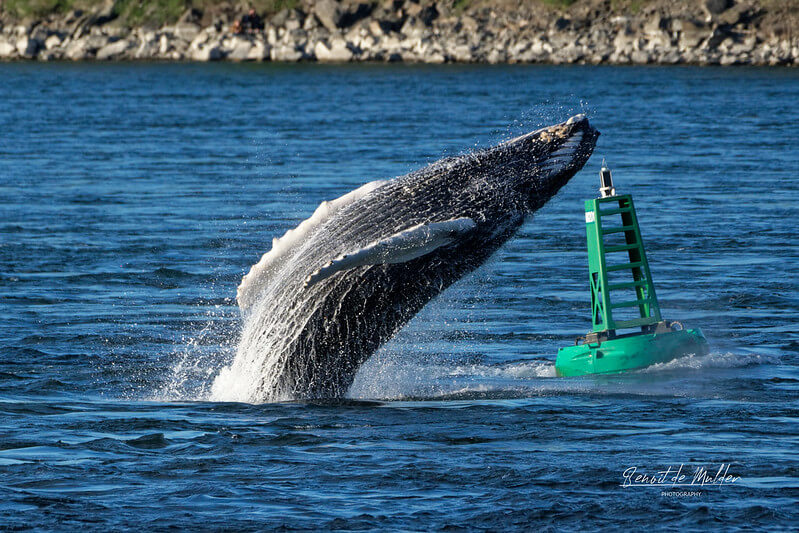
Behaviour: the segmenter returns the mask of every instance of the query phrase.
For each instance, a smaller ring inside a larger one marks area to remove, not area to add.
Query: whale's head
[[[512,186],[527,202],[527,211],[535,211],[542,206],[581,169],[593,152],[599,133],[589,122],[585,115],[576,115],[564,122],[537,130],[509,141],[497,148],[507,150],[505,155],[509,160],[509,166],[516,170],[509,177],[512,181]]]
[[[564,122],[536,130],[505,142],[485,152],[488,171],[479,177],[474,185],[478,189],[483,186],[492,189],[491,196],[505,195],[504,203],[510,199],[521,211],[532,212],[541,207],[581,169],[593,152],[599,133],[589,122],[585,115],[576,115]]]

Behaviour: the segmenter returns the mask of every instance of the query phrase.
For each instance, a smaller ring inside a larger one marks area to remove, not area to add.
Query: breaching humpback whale
[[[435,296],[466,274],[477,268],[517,231],[526,217],[544,205],[588,160],[599,134],[582,114],[562,123],[538,130],[484,150],[457,157],[446,158],[417,171],[389,180],[371,182],[335,200],[322,203],[312,216],[282,236],[241,281],[236,297],[244,318],[242,336],[233,362],[219,373],[211,391],[215,399],[260,403],[293,399],[336,398],[345,394],[360,366]]]

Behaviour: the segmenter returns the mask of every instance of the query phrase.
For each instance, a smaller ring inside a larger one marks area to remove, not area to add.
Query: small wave
[[[170,279],[191,278],[197,275],[177,269],[165,267],[160,267],[153,271],[155,275],[162,278]]]
[[[737,368],[762,365],[765,364],[779,364],[780,362],[778,358],[766,355],[758,354],[738,354],[730,352],[722,353],[715,352],[705,356],[697,356],[692,354],[663,363],[658,363],[645,368],[638,371],[638,373],[654,373],[672,370],[683,369],[692,369],[696,370],[706,368]]]
[[[486,400],[511,400],[527,398],[537,395],[540,391],[536,388],[523,387],[509,388],[505,388],[488,385],[472,385],[455,390],[449,390],[431,391],[427,394],[409,395],[395,399],[407,401],[463,401]]]
[[[130,446],[142,449],[158,449],[166,447],[170,444],[170,440],[166,439],[163,433],[152,433],[136,438],[124,441]]]
[[[553,362],[536,360],[527,362],[500,364],[502,365],[465,365],[457,366],[451,370],[450,375],[455,376],[493,377],[519,379],[542,378],[556,377],[555,367]]]
[[[322,445],[326,443],[326,439],[310,433],[285,433],[287,434],[278,435],[268,439],[268,444],[279,446],[297,446]]]

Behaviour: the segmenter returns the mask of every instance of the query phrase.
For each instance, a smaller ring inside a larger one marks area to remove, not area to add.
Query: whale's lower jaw
[[[246,319],[234,362],[219,373],[212,387],[212,398],[221,401],[270,402],[289,400],[335,398],[345,395],[361,365],[430,301],[455,282],[481,265],[518,230],[526,214],[540,207],[582,167],[593,149],[597,134],[583,118],[544,129],[489,150],[442,161],[414,173],[384,182],[373,182],[334,201],[323,203],[310,219],[281,237],[244,279],[239,289],[239,303]]]

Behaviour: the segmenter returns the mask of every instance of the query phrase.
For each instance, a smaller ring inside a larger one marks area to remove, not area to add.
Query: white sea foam
[[[425,361],[423,354],[396,352],[390,350],[382,350],[363,366],[347,396],[358,399],[440,398],[459,394],[492,392],[500,395],[504,391],[516,397],[521,390],[537,387],[555,377],[554,362],[542,360],[532,360],[500,364],[460,363],[456,361],[450,364],[445,361]]]
[[[738,368],[764,364],[779,364],[779,359],[771,356],[758,354],[738,354],[730,352],[720,353],[716,352],[705,356],[697,356],[692,354],[663,363],[655,364],[640,370],[637,372],[644,373],[654,373],[673,370],[684,369]]]
[[[706,389],[708,383],[713,384],[717,369],[730,369],[780,363],[778,358],[759,354],[713,353],[705,357],[688,356],[634,371],[624,373],[584,376],[576,378],[556,378],[554,362],[538,359],[501,364],[426,363],[416,354],[403,354],[381,351],[363,367],[347,396],[357,399],[390,400],[427,399],[506,399],[532,397],[548,394],[632,395],[641,396],[681,396]]]

